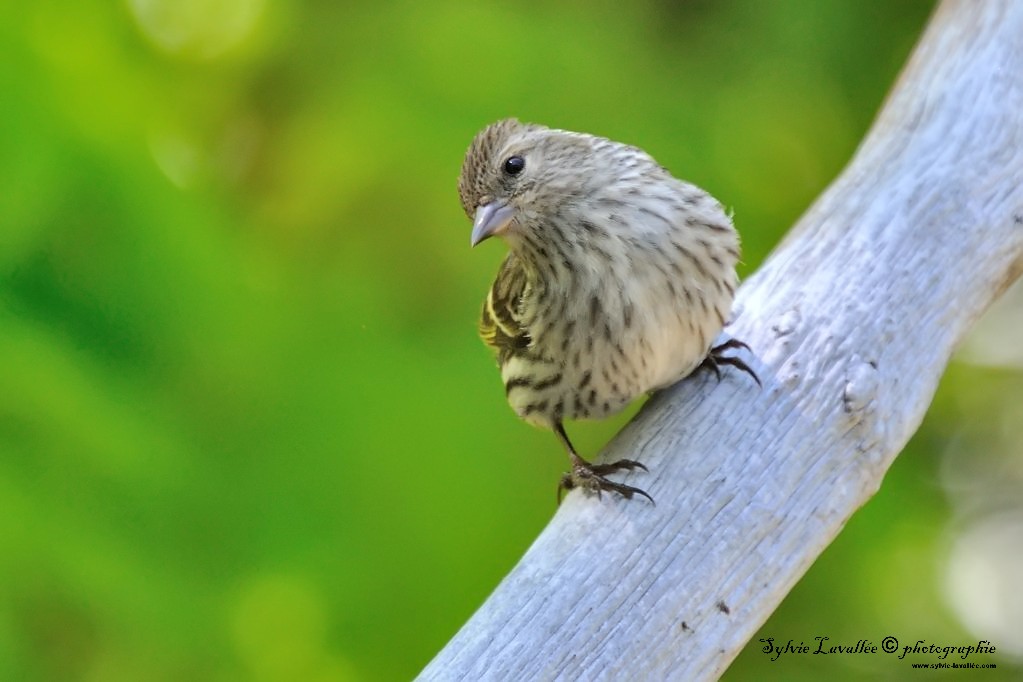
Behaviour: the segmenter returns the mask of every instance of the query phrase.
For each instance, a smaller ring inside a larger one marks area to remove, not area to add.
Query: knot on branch
[[[842,396],[844,412],[849,416],[852,427],[850,433],[855,437],[855,449],[861,453],[868,453],[868,459],[874,464],[881,464],[881,454],[887,439],[886,426],[883,419],[878,418],[877,401],[880,382],[877,360],[864,360],[858,356],[854,356],[847,373],[847,377]]]
[[[852,415],[865,413],[867,406],[876,398],[879,380],[877,368],[877,362],[873,360],[865,361],[856,356],[853,360],[843,392],[843,405],[846,412]]]

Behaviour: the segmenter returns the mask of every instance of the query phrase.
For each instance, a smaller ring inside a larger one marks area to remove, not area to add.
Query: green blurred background
[[[472,251],[454,186],[464,150],[478,128],[507,115],[634,142],[735,209],[749,274],[851,156],[931,12],[931,2],[596,2],[314,2],[255,0],[40,1],[0,5],[0,680],[398,680],[412,677],[474,611],[549,519],[564,459],[553,437],[520,423],[507,408],[492,358],[475,335],[476,313],[503,251],[496,241]],[[962,362],[953,366],[921,431],[895,464],[880,494],[854,519],[758,636],[923,639],[959,644],[1002,636],[991,616],[991,562],[975,567],[987,539],[1019,563],[1019,407],[1004,398],[1023,389],[1020,372]],[[754,640],[727,678],[834,679],[903,673],[887,658],[790,657],[769,665]],[[625,418],[574,427],[580,449],[595,453]],[[1022,674],[1017,659],[1001,655],[990,680]]]

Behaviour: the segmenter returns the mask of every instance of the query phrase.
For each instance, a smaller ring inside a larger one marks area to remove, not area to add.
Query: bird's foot
[[[752,352],[747,344],[737,339],[732,338],[710,349],[708,354],[697,368],[697,370],[706,369],[712,371],[720,382],[721,378],[720,365],[730,365],[749,374],[761,388],[762,384],[754,370],[747,365],[745,361],[738,357],[723,355],[724,351],[732,349],[745,349]]]
[[[592,464],[577,456],[574,457],[571,471],[564,474],[560,481],[558,489],[558,502],[560,503],[562,491],[579,488],[590,493],[596,493],[600,498],[602,491],[616,492],[629,500],[635,493],[645,497],[653,504],[653,498],[642,489],[609,480],[604,476],[619,471],[631,471],[637,469],[648,470],[643,464],[637,461],[625,459],[603,464]]]

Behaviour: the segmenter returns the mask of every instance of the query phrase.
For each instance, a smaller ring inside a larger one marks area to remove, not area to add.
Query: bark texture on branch
[[[636,458],[648,465],[651,473],[629,479],[650,492],[657,505],[571,493],[527,553],[484,604],[421,674],[421,680],[711,679],[720,675],[853,513],[875,493],[887,469],[921,422],[952,352],[979,315],[1023,269],[1023,2],[948,0],[941,5],[870,132],[847,169],[817,201],[757,273],[741,289],[730,333],[752,345],[763,390],[738,371],[728,371],[720,385],[708,374],[658,393],[604,451],[602,459]]]

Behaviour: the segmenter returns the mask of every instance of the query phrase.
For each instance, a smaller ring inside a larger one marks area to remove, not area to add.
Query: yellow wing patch
[[[479,325],[479,334],[483,341],[489,346],[498,351],[502,359],[513,351],[527,347],[530,341],[528,334],[520,325],[519,309],[522,294],[526,286],[525,272],[515,258],[510,255],[502,265],[483,305]]]

